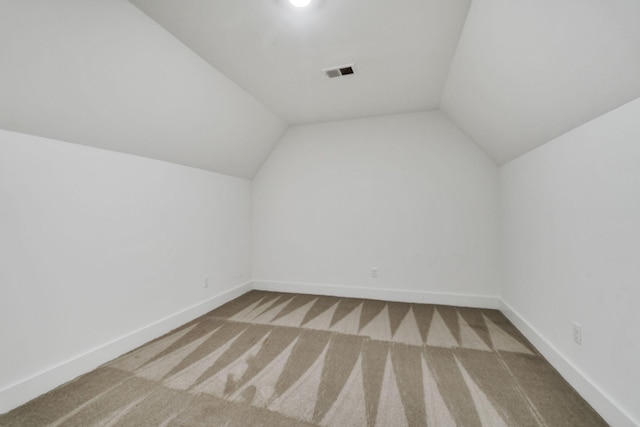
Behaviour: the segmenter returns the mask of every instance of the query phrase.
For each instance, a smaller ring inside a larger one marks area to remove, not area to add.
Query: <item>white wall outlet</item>
[[[371,270],[371,278],[377,279],[378,277],[378,269],[377,267],[373,267]]]
[[[208,288],[209,286],[209,278],[210,277],[206,276],[204,278],[204,288]]]
[[[580,324],[574,322],[573,325],[573,341],[579,345],[583,344],[582,343],[582,329]]]

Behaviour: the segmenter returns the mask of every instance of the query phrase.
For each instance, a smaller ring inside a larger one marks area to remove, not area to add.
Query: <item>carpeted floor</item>
[[[1,417],[0,425],[21,426],[112,426],[387,426],[602,426],[607,424],[558,374],[499,311],[354,299],[253,291],[162,337],[141,347]]]

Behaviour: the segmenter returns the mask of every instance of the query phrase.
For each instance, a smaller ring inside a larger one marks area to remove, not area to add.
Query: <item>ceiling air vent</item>
[[[345,65],[323,69],[323,71],[329,78],[333,78],[348,75],[354,74],[355,70],[354,63]]]

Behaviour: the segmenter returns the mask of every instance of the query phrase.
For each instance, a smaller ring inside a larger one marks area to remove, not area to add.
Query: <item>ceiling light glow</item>
[[[304,7],[308,6],[311,2],[311,0],[289,0],[289,1],[293,6],[301,8]]]

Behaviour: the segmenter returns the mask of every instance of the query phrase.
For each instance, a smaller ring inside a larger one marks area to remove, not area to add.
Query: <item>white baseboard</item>
[[[204,301],[175,313],[112,341],[73,357],[59,364],[0,390],[0,414],[3,414],[79,376],[88,372],[113,359],[134,349],[143,344],[161,336],[182,325],[194,319],[251,290],[253,282],[247,282]]]
[[[552,365],[562,376],[612,427],[629,427],[640,426],[640,422],[634,419],[619,406],[615,402],[609,395],[600,388],[583,372],[577,367],[560,351],[552,344],[534,327],[507,303],[502,299],[500,310]]]
[[[352,298],[359,298],[416,303],[448,305],[482,308],[500,309],[500,298],[496,297],[464,294],[438,293],[433,292],[391,289],[383,289],[359,287],[353,287],[325,284],[303,283],[261,280],[254,280],[253,288],[257,290],[332,296]]]

